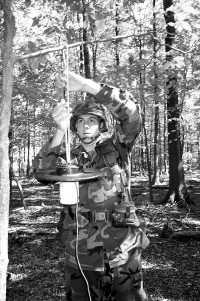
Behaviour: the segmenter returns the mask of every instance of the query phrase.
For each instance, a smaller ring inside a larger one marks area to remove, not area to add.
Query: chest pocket
[[[104,177],[98,181],[94,182],[90,182],[89,185],[88,194],[90,199],[92,199],[95,203],[99,203],[107,200],[117,196],[121,193],[122,189],[121,176],[121,168],[117,165],[115,165],[111,167],[107,167],[100,169],[104,172]]]
[[[120,167],[117,163],[119,160],[119,153],[116,149],[110,139],[107,143],[100,145],[96,148],[97,155],[94,159],[92,163],[94,168],[100,169],[104,173],[104,177],[97,181],[92,181],[88,183],[88,199],[93,202],[97,204],[103,203],[104,201],[108,200],[117,196],[121,193],[122,189],[121,176],[122,169]]]

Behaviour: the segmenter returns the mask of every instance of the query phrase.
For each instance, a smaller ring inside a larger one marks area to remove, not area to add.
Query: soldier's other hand
[[[58,88],[63,88],[68,86],[69,87],[69,91],[74,92],[85,92],[86,90],[85,85],[86,87],[87,79],[83,77],[82,76],[66,70],[65,71],[57,73],[55,77],[55,83]]]

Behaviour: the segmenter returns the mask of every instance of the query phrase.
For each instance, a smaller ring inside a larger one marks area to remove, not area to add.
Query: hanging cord
[[[76,205],[76,245],[75,254],[78,266],[81,273],[85,281],[87,288],[88,295],[89,299],[89,301],[93,301],[92,300],[90,293],[89,284],[83,271],[79,260],[78,251],[79,230],[78,220],[79,202],[79,185],[75,184],[76,185],[77,193],[78,197]],[[65,94],[65,102],[67,98],[67,108],[69,111],[69,80],[68,76],[69,64],[69,49],[67,44],[66,50],[63,50],[63,59],[65,70],[67,70],[67,74],[65,74],[65,75],[67,79],[66,90],[67,90]],[[67,165],[70,164],[71,161],[70,156],[70,120],[68,120],[67,126],[65,129],[65,134],[66,154],[66,159]]]
[[[79,239],[78,234],[79,229],[78,226],[78,211],[79,207],[78,205],[79,203],[77,199],[76,210],[76,257],[78,266],[81,273],[85,281],[87,288],[88,295],[89,299],[89,301],[92,301],[90,291],[89,284],[83,271],[81,267],[81,266],[78,255],[78,237]],[[76,184],[77,191],[79,189]],[[78,191],[77,192],[78,194]]]
[[[67,51],[63,50],[63,59],[65,70],[67,70],[67,74],[65,74],[67,81],[67,83],[65,87],[65,102],[67,102],[67,108],[69,113],[69,80],[68,76],[69,64],[69,55],[68,46],[67,44],[66,50]],[[65,132],[66,156],[66,160],[67,164],[70,164],[71,160],[70,159],[70,121],[68,116],[68,118],[67,127],[65,127]]]

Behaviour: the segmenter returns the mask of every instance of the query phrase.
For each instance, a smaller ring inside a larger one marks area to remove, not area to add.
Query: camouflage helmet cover
[[[103,126],[100,130],[101,132],[105,132],[108,131],[107,124],[107,120],[105,110],[101,104],[97,102],[94,98],[91,98],[82,103],[78,103],[74,108],[72,112],[72,115],[70,121],[70,127],[73,132],[76,132],[76,125],[78,118],[80,115],[89,114],[94,115],[99,117],[101,123],[102,122],[103,122]]]

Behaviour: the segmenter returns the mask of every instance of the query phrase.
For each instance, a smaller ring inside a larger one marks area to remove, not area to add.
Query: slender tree
[[[151,166],[150,153],[148,143],[147,132],[146,128],[145,111],[145,100],[144,102],[145,96],[144,88],[145,80],[145,73],[141,71],[144,71],[144,67],[142,67],[139,75],[140,91],[140,102],[143,106],[142,124],[144,137],[144,142],[146,150],[146,156],[148,172],[149,185],[150,201],[153,202],[152,182],[151,175]],[[142,54],[143,44],[140,38],[139,43],[139,59],[142,60]],[[143,163],[144,165],[144,162]]]
[[[160,181],[159,180],[159,155],[158,151],[159,135],[159,123],[160,113],[159,109],[158,90],[158,84],[157,61],[157,53],[156,55],[157,47],[157,38],[156,19],[156,11],[155,13],[156,0],[153,0],[153,34],[154,38],[153,43],[153,48],[154,68],[154,98],[155,106],[154,133],[154,167],[153,165],[154,171],[154,175],[152,180],[152,184],[158,185]]]
[[[89,46],[88,44],[87,44],[83,46],[84,60],[85,73],[85,77],[91,79],[90,61]],[[88,0],[82,0],[83,8],[83,13],[82,11],[83,19],[83,24],[85,24],[84,28],[83,29],[83,41],[85,41],[89,40],[88,33],[88,27],[87,23],[88,17],[86,7],[86,1]]]
[[[119,18],[120,16],[119,11],[120,7],[119,9],[119,4],[118,0],[116,0],[115,3],[115,35],[118,36],[119,34]],[[115,54],[116,64],[118,67],[120,63],[119,50],[119,42],[120,41],[116,40],[115,45]]]
[[[168,142],[169,164],[169,190],[163,202],[168,202],[172,203],[177,202],[178,204],[183,206],[188,197],[188,193],[184,179],[184,172],[182,158],[182,151],[180,137],[180,111],[178,99],[177,86],[177,78],[176,74],[173,69],[173,65],[172,46],[174,41],[175,35],[175,26],[174,28],[175,21],[173,7],[173,0],[163,0],[164,10],[164,14],[167,27],[167,34],[165,40],[166,50],[166,58],[165,67],[168,74],[166,84],[167,103],[168,121]]]
[[[8,228],[9,206],[9,197],[10,199],[9,190],[10,192],[9,183],[9,160],[8,156],[9,152],[9,140],[8,136],[10,123],[11,109],[12,88],[13,84],[13,66],[14,62],[13,53],[13,40],[15,33],[15,23],[14,18],[11,7],[12,5],[12,0],[0,0],[0,7],[3,11],[4,23],[4,34],[2,46],[2,64],[3,68],[2,85],[2,96],[0,99],[0,295],[1,301],[6,301],[6,276],[8,261]]]

